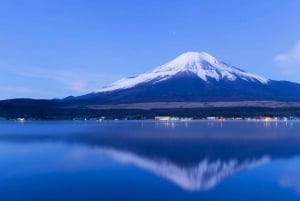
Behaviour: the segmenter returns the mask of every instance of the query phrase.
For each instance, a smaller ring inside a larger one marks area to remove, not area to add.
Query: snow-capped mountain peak
[[[259,82],[263,84],[267,83],[269,80],[263,77],[252,74],[239,69],[229,65],[217,59],[211,55],[205,52],[187,52],[177,57],[173,60],[163,65],[158,67],[153,70],[139,75],[135,77],[128,78],[124,78],[100,90],[100,92],[104,92],[122,89],[130,88],[143,83],[152,82],[156,83],[161,81],[166,80],[180,73],[189,73],[193,74],[197,76],[204,81],[208,81],[209,79],[213,79],[217,81],[224,79],[233,81],[239,78],[240,79],[251,82]]]

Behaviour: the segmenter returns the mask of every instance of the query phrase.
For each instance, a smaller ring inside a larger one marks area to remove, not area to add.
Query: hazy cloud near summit
[[[281,73],[288,78],[294,80],[299,80],[300,68],[300,41],[299,41],[295,43],[295,44],[289,51],[285,53],[281,53],[275,56],[274,60],[277,65],[280,69]]]

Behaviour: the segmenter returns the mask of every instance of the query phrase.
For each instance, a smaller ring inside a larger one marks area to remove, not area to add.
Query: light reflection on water
[[[300,122],[296,121],[253,122],[217,121],[162,122],[154,121],[130,121],[104,122],[26,122],[21,124],[13,122],[0,122],[0,200],[31,200],[35,198],[46,200],[63,200],[67,199],[78,200],[118,200],[122,197],[129,200],[164,200],[168,199],[177,200],[254,200],[279,200],[300,200],[300,175],[297,171],[300,167]],[[45,199],[45,192],[48,196],[48,188],[51,192],[49,197]],[[37,192],[35,188],[42,188],[41,192]],[[63,185],[68,187],[63,190]],[[259,188],[262,184],[265,188]],[[118,190],[120,186],[124,190]]]

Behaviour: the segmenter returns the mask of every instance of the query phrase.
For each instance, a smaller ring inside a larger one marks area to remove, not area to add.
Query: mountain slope
[[[66,100],[68,102],[86,104],[109,104],[165,102],[201,102],[205,101],[209,102],[228,101],[300,101],[300,84],[284,81],[277,81],[268,79],[242,70],[227,64],[204,52],[189,52],[181,55],[168,63],[158,67],[153,70],[139,75],[135,77],[127,78],[122,79],[102,89],[97,92]]]
[[[99,92],[104,92],[128,88],[136,86],[142,83],[151,82],[155,83],[170,79],[171,78],[180,74],[192,74],[204,81],[208,81],[209,79],[213,79],[217,81],[224,80],[228,80],[233,81],[239,79],[237,78],[247,81],[253,82],[268,83],[269,80],[265,78],[246,72],[217,60],[216,58],[204,52],[189,52],[181,55],[164,65],[158,67],[153,70],[146,73],[141,74],[135,77],[127,78],[122,79],[100,90]]]

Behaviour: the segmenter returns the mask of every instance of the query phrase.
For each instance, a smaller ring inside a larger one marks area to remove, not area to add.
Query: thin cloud
[[[25,77],[35,78],[39,79],[50,80],[55,81],[61,84],[62,86],[63,87],[73,91],[80,92],[88,92],[99,89],[101,85],[101,83],[106,82],[103,80],[107,80],[109,76],[94,72],[86,72],[85,70],[77,69],[60,69],[62,70],[52,69],[35,68],[29,67],[31,68],[26,68],[26,70],[20,71],[15,71],[14,74]]]
[[[77,68],[71,69],[52,69],[36,67],[28,67],[26,66],[21,68],[17,68],[10,66],[4,65],[7,67],[3,69],[3,64],[0,70],[1,72],[17,76],[33,79],[42,79],[41,83],[42,82],[49,82],[49,81],[57,83],[59,88],[70,90],[76,93],[86,93],[90,92],[97,91],[103,86],[114,80],[116,76],[104,74],[97,72],[93,72],[82,69]]]
[[[19,97],[27,97],[27,94],[31,94],[31,95],[40,97],[41,99],[51,97],[55,97],[56,95],[57,94],[53,93],[43,90],[40,90],[23,87],[2,87],[1,85],[0,90],[0,92],[5,94],[7,95],[5,98],[5,99],[16,98],[15,96],[9,96],[9,94],[19,94]],[[1,101],[3,99],[1,98],[0,98]]]
[[[299,81],[300,65],[300,41],[299,41],[286,53],[282,53],[275,56],[274,60],[277,65],[280,69],[281,73],[288,78],[292,79],[296,80],[295,79]]]

